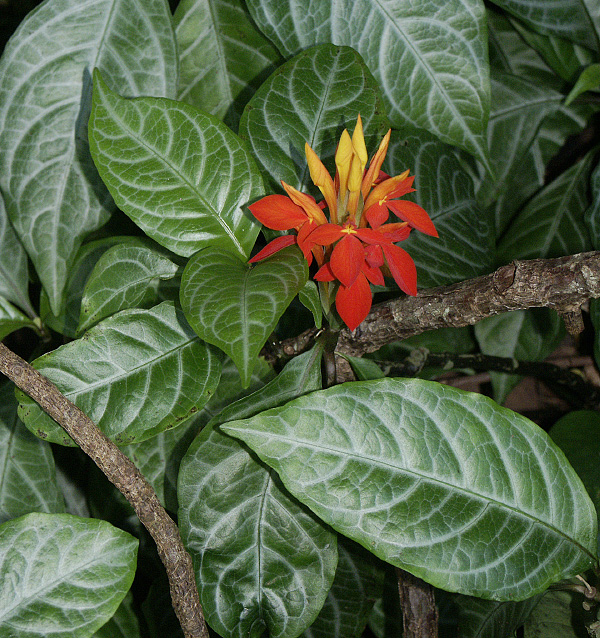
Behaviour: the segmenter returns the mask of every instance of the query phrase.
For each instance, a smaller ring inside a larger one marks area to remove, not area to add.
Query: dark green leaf
[[[183,273],[181,287],[181,303],[188,320],[198,335],[207,342],[217,346],[233,359],[239,369],[243,387],[247,386],[259,353],[286,308],[306,282],[308,274],[307,264],[301,252],[295,247],[290,247],[253,266],[247,265],[231,252],[215,248],[208,248],[194,255],[189,261]]]
[[[140,634],[139,624],[133,608],[133,599],[130,593],[128,594],[116,611],[112,618],[95,633],[92,638],[139,638]]]
[[[582,603],[584,599],[582,594],[565,591],[548,591],[535,608],[525,624],[524,638],[583,638],[590,635],[586,630],[585,623],[589,622],[590,614],[585,612]]]
[[[600,25],[597,0],[571,0],[567,2],[560,0],[546,0],[542,2],[532,2],[528,0],[493,0],[494,4],[498,5],[520,19],[531,28],[541,33],[563,37],[593,49],[599,50],[598,34]]]
[[[546,589],[549,584],[587,569],[596,561],[597,525],[595,509],[578,477],[548,435],[526,418],[500,407],[488,398],[428,381],[383,379],[373,381],[348,383],[305,396],[251,418],[222,425],[220,429],[243,440],[278,473],[287,489],[337,530],[362,544],[375,554],[443,589],[498,600],[522,600]]]
[[[279,54],[273,45],[257,30],[247,14],[244,4],[238,0],[180,0],[174,15],[175,31],[180,53],[180,75],[178,99],[209,112],[222,119],[235,130],[244,106],[270,69],[280,62]]]
[[[284,55],[292,55],[311,45],[330,42],[355,48],[362,56],[381,87],[390,117],[396,126],[408,124],[429,130],[445,142],[463,147],[486,163],[487,155],[483,133],[489,110],[489,93],[485,15],[483,4],[476,0],[431,0],[425,3],[388,2],[384,3],[374,0],[343,0],[333,3],[324,3],[319,0],[249,0],[248,6],[258,26],[278,47]]]
[[[376,598],[382,594],[384,571],[378,561],[361,547],[342,537],[338,543],[338,564],[334,580],[324,605],[315,621],[300,637],[305,638],[357,638],[361,636]]]
[[[425,132],[414,132],[393,134],[384,170],[392,175],[398,174],[409,168],[415,176],[415,201],[427,211],[435,223],[440,238],[430,237],[415,231],[402,245],[414,259],[417,266],[419,287],[425,288],[453,283],[489,272],[493,269],[494,259],[493,251],[494,237],[491,217],[479,207],[475,199],[473,181],[460,164],[452,149]],[[440,183],[440,176],[449,176],[448,180]]]
[[[33,329],[37,332],[39,330],[39,326],[35,324],[33,320],[28,317],[11,304],[4,298],[0,296],[0,340],[4,339],[5,336],[19,329],[26,327]]]
[[[253,246],[261,225],[244,209],[246,205],[262,194],[263,185],[259,171],[251,155],[239,138],[217,118],[181,102],[158,98],[125,99],[110,90],[96,71],[90,127],[90,149],[101,176],[119,207],[150,237],[176,254],[188,256],[207,246],[217,246],[234,251],[246,259]]]
[[[65,288],[65,303],[60,314],[56,316],[52,313],[47,295],[42,291],[40,298],[40,316],[45,324],[54,330],[68,337],[73,338],[77,337],[77,328],[80,314],[81,302],[86,282],[95,265],[105,251],[115,245],[124,244],[140,245],[141,246],[151,244],[150,240],[144,240],[133,237],[121,236],[113,236],[89,242],[83,245],[77,253],[73,264],[70,270]]]
[[[333,158],[343,125],[353,129],[358,115],[362,118],[367,144],[375,150],[388,125],[379,88],[359,54],[351,48],[325,44],[304,51],[280,67],[260,88],[249,103],[240,123],[240,135],[248,140],[256,157],[269,178],[272,189],[279,190],[281,180],[300,190],[310,190],[321,199],[319,192],[312,185],[304,151],[306,142],[334,173]]]
[[[160,252],[149,247],[121,244],[110,248],[100,257],[88,279],[82,296],[78,333],[83,332],[99,321],[123,309],[152,307],[167,297],[178,299],[179,288],[177,279],[169,288],[164,284],[175,277],[179,268],[177,264]]]
[[[54,460],[50,446],[32,435],[17,418],[17,403],[14,397],[14,387],[9,383],[3,383],[0,387],[0,522],[35,511],[53,513],[60,513],[65,511],[64,502],[58,487]]]
[[[126,310],[98,324],[83,337],[39,358],[33,362],[34,367],[56,384],[60,391],[81,409],[111,438],[119,444],[141,441],[182,423],[206,403],[217,387],[221,366],[218,354],[199,339],[187,324],[183,315],[171,302],[165,302],[149,310]],[[19,415],[29,429],[42,438],[65,445],[75,445],[71,438],[27,396],[19,391]]]
[[[102,184],[89,154],[86,130],[91,98],[91,76],[94,66],[102,69],[110,84],[126,95],[175,95],[177,68],[175,44],[167,3],[163,0],[95,0],[88,2],[77,0],[55,0],[45,3],[27,16],[8,43],[0,61],[0,188],[5,196],[8,213],[18,235],[34,264],[55,315],[62,310],[64,289],[74,257],[85,236],[105,223],[113,206],[110,196]]]
[[[137,539],[103,521],[76,517],[66,514],[47,514],[33,513],[0,525],[0,580],[3,584],[0,600],[0,634],[4,636],[26,636],[30,638],[87,638],[111,618],[131,586],[136,569]]]
[[[300,291],[298,297],[301,303],[309,310],[310,310],[314,318],[316,328],[321,329],[323,314],[318,287],[314,282],[309,280]]]
[[[226,436],[209,426],[201,432],[182,461],[178,485],[180,503],[179,522],[184,541],[193,558],[198,581],[202,583],[201,602],[208,623],[221,634],[228,636],[238,635],[260,637],[266,628],[272,638],[294,638],[312,623],[323,605],[334,577],[337,560],[336,536],[283,489],[276,475],[261,464],[237,440]]]

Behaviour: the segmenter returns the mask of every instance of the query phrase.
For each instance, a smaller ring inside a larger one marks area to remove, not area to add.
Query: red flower
[[[335,157],[336,175],[334,181],[313,150],[306,143],[305,150],[312,180],[322,193],[330,216],[329,223],[319,204],[311,197],[282,182],[288,196],[270,195],[251,205],[250,210],[261,223],[274,230],[295,230],[296,234],[279,236],[251,259],[251,263],[261,260],[290,245],[297,244],[310,264],[314,255],[320,268],[313,279],[320,282],[338,282],[337,291],[331,287],[325,290],[327,297],[335,293],[336,310],[346,325],[353,330],[362,322],[370,310],[372,301],[370,285],[384,285],[381,268],[385,268],[404,292],[411,295],[417,295],[415,264],[407,252],[394,244],[407,238],[412,228],[435,237],[439,235],[424,208],[412,202],[397,199],[413,191],[413,179],[407,171],[393,178],[380,171],[389,143],[389,131],[366,169],[367,156],[360,115],[352,139],[346,130],[342,134]],[[400,218],[401,222],[387,223],[390,211]]]

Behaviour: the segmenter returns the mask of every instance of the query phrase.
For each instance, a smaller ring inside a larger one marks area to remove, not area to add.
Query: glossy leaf
[[[460,634],[461,638],[505,638],[515,635],[515,631],[522,626],[540,600],[540,595],[518,602],[505,601],[501,602],[478,599],[473,597],[457,596],[456,601],[458,606]]]
[[[198,577],[204,584],[201,593],[203,607],[209,623],[227,636],[238,630],[240,635],[260,636],[266,623],[271,635],[296,635],[311,623],[322,606],[334,575],[337,556],[335,536],[281,488],[279,480],[235,439],[223,435],[214,426],[228,419],[249,416],[321,387],[320,368],[322,345],[318,344],[311,351],[293,358],[276,378],[250,395],[240,399],[220,411],[195,441],[183,461],[178,484],[180,506],[179,519],[183,538],[192,553]],[[273,570],[278,574],[274,581],[268,580]],[[227,476],[227,489],[223,489],[223,476]],[[219,603],[223,595],[228,604]]]
[[[182,425],[159,434],[147,440],[121,447],[121,449],[135,464],[155,490],[162,504],[173,512],[177,512],[176,487],[180,462],[195,437],[209,421],[219,413],[222,409],[248,393],[252,392],[263,386],[273,373],[271,368],[263,360],[255,369],[249,388],[242,392],[239,374],[231,359],[226,359],[223,366],[219,384],[211,399],[193,416]]]
[[[176,254],[188,256],[206,246],[219,246],[236,252],[245,258],[251,251],[260,227],[244,207],[262,194],[262,180],[253,158],[238,137],[215,117],[183,103],[159,98],[125,99],[110,90],[98,72],[94,77],[94,93],[90,123],[90,149],[101,176],[119,207],[150,237]]]
[[[600,469],[595,461],[600,451],[600,416],[597,412],[580,410],[566,414],[554,424],[550,431],[550,435],[555,442],[562,450],[571,464],[579,475],[598,511],[600,511]]]
[[[596,91],[600,90],[600,64],[596,63],[590,65],[584,69],[566,99],[565,103],[568,105],[579,96],[587,91]]]
[[[181,303],[189,323],[202,339],[218,347],[231,357],[239,369],[243,387],[247,386],[259,353],[286,308],[306,282],[308,273],[307,264],[301,252],[295,247],[290,247],[251,267],[230,252],[212,248],[208,248],[194,255],[189,261],[183,273],[181,287]]]
[[[57,638],[87,638],[111,618],[131,586],[136,569],[137,539],[103,521],[76,517],[66,514],[45,514],[33,513],[0,525],[0,579],[3,584],[0,602],[0,634],[4,636],[23,636],[45,638],[50,635]]]
[[[583,252],[591,248],[590,238],[584,222],[584,214],[588,206],[588,183],[592,157],[588,156],[567,170],[536,194],[519,214],[509,228],[498,248],[498,260],[503,264],[515,259],[548,258]]]
[[[301,638],[357,638],[361,636],[376,598],[381,595],[384,573],[381,564],[361,547],[342,537],[338,542],[338,564],[334,580],[323,607],[313,624],[301,634]]]
[[[250,19],[243,3],[238,0],[183,0],[178,4],[173,18],[180,55],[178,99],[213,114],[223,120],[235,130],[245,104],[269,72],[281,59],[276,49],[256,28]]]
[[[317,285],[313,281],[309,280],[300,291],[298,297],[300,302],[312,313],[315,323],[316,328],[320,329],[322,325],[323,312],[321,304],[320,297]]]
[[[177,281],[169,288],[165,288],[165,282],[175,277],[179,267],[165,255],[148,247],[122,244],[109,249],[101,256],[87,280],[81,303],[78,332],[81,333],[99,321],[123,309],[150,307],[168,298],[177,299],[179,290]]]
[[[521,170],[524,157],[529,151],[538,132],[539,127],[547,114],[558,109],[564,100],[564,95],[541,83],[534,83],[514,75],[502,73],[492,73],[491,81],[492,91],[492,105],[488,127],[488,133],[490,140],[490,155],[494,173],[493,177],[485,176],[478,190],[478,198],[484,207],[489,207],[510,184],[515,174]],[[533,194],[541,185],[539,180],[530,180],[528,195]],[[498,221],[496,225],[502,229]],[[543,167],[538,168],[543,172]]]
[[[140,634],[139,623],[132,605],[133,599],[130,592],[123,601],[109,621],[104,625],[94,634],[92,638],[139,638]]]
[[[216,388],[220,372],[220,358],[214,350],[199,340],[187,324],[183,315],[171,302],[165,302],[149,310],[127,310],[105,320],[90,330],[83,338],[65,345],[35,360],[33,366],[57,385],[60,391],[88,415],[111,439],[120,444],[143,440],[182,423],[206,403]],[[19,416],[33,433],[47,440],[65,445],[74,445],[72,439],[27,396],[19,392]]]
[[[590,620],[590,614],[583,609],[581,594],[566,591],[547,591],[525,623],[524,632],[524,638],[576,638],[581,638],[586,625]]]
[[[0,387],[0,522],[35,511],[53,513],[62,513],[66,507],[58,487],[54,460],[50,446],[32,435],[17,418],[17,403],[14,397],[14,385],[4,382]]]
[[[38,332],[38,326],[28,317],[7,301],[7,300],[0,296],[0,340],[4,339],[5,336],[19,329],[28,327]]]
[[[561,0],[548,0],[533,3],[528,0],[493,0],[494,3],[511,13],[533,29],[541,33],[554,35],[574,41],[593,49],[599,50],[599,39],[600,23],[597,18],[600,6],[597,0],[572,0],[568,2]]]
[[[414,187],[418,190],[411,197],[429,213],[439,233],[439,239],[415,232],[402,245],[414,259],[417,266],[418,284],[419,288],[450,284],[493,271],[493,229],[491,217],[481,209],[475,199],[473,180],[461,166],[451,148],[424,132],[405,134],[401,132],[393,134],[388,156],[382,168],[391,175],[399,174],[408,168],[415,177]],[[440,184],[440,175],[447,175],[452,177]]]
[[[302,191],[311,192],[321,200],[322,196],[312,183],[304,151],[307,142],[334,174],[333,158],[343,125],[352,131],[360,113],[369,150],[373,154],[388,127],[379,87],[359,54],[351,48],[324,44],[304,51],[283,65],[267,79],[250,101],[240,123],[240,135],[250,143],[254,154],[268,177],[272,190],[279,190],[281,180]]]
[[[385,379],[348,383],[302,397],[249,419],[227,423],[220,429],[246,442],[262,459],[277,471],[287,489],[339,532],[355,540],[386,561],[407,570],[442,589],[497,600],[522,600],[546,589],[553,582],[587,569],[595,561],[597,526],[595,510],[579,479],[558,448],[540,428],[521,416],[498,406],[488,398],[428,381]]]
[[[248,6],[258,26],[278,47],[284,55],[292,55],[309,46],[326,42],[353,47],[360,53],[381,87],[389,115],[394,124],[425,128],[445,142],[463,147],[485,162],[487,157],[483,133],[489,110],[489,95],[485,14],[483,4],[474,0],[432,0],[418,5],[406,2],[363,0],[344,0],[334,3],[324,3],[317,0],[250,0]]]
[[[201,601],[207,622],[221,635],[261,636],[266,628],[273,638],[294,637],[312,623],[323,605],[335,574],[337,555],[336,536],[283,489],[276,475],[267,469],[237,441],[208,426],[201,432],[182,461],[178,489],[180,503],[179,522],[184,541],[193,558],[198,581],[202,582]]]
[[[0,296],[35,315],[29,300],[28,287],[28,268],[27,255],[14,230],[8,218],[3,199],[0,192]]]
[[[89,154],[86,131],[91,95],[91,75],[94,67],[101,68],[111,84],[127,95],[175,95],[177,65],[174,36],[166,0],[55,0],[45,3],[27,16],[8,43],[0,61],[0,185],[5,197],[9,216],[38,273],[55,315],[61,311],[65,283],[75,255],[85,235],[106,223],[113,204],[94,167]]]
[[[482,352],[488,355],[506,357],[526,361],[542,361],[556,349],[564,337],[565,331],[563,322],[555,312],[546,308],[532,308],[489,317],[477,323],[474,327],[476,336]],[[509,393],[521,380],[519,376],[490,372],[495,401],[502,404]]]

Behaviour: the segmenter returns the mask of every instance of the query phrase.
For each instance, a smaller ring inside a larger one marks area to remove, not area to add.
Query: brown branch
[[[433,588],[422,580],[401,569],[395,568],[398,579],[399,595],[403,619],[403,638],[438,638],[438,626],[439,616],[434,597]]]
[[[600,252],[595,251],[565,257],[512,262],[487,275],[448,286],[423,290],[415,297],[405,297],[378,304],[353,334],[346,330],[341,333],[337,351],[356,356],[377,350],[385,344],[419,334],[424,331],[447,327],[459,327],[474,324],[487,317],[511,311],[536,307],[547,307],[555,310],[564,318],[569,333],[576,334],[583,330],[580,306],[590,298],[600,297]]]
[[[183,546],[178,528],[161,505],[155,492],[130,459],[76,406],[63,396],[54,384],[0,342],[0,371],[34,400],[62,427],[127,499],[134,509],[140,520],[155,540],[159,554],[168,575],[173,606],[186,638],[208,638],[209,634],[203,616],[191,558]]]

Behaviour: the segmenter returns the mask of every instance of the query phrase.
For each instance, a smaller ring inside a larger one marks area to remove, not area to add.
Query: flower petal
[[[389,211],[386,204],[381,205],[376,203],[368,208],[364,213],[364,217],[371,227],[371,228],[376,229],[386,222],[389,216]]]
[[[381,247],[380,245],[369,245],[365,247],[365,261],[367,265],[373,268],[377,268],[381,267],[384,263],[384,259]]]
[[[381,203],[387,200],[396,189],[401,188],[402,183],[408,179],[412,185],[412,178],[408,177],[409,172],[408,170],[401,174],[384,180],[378,183],[369,194],[365,202],[364,208],[367,209],[375,203]]]
[[[366,200],[371,189],[379,176],[381,166],[387,153],[391,134],[391,128],[384,137],[381,142],[378,150],[371,160],[369,167],[362,181],[362,191],[363,199]]]
[[[413,202],[402,200],[393,200],[387,202],[389,209],[400,218],[409,223],[414,228],[418,230],[434,237],[438,237],[438,233],[432,221],[426,211],[420,206]]]
[[[327,220],[321,208],[317,204],[313,198],[299,191],[293,187],[281,181],[282,186],[292,201],[303,209],[309,217],[319,224],[327,223]]]
[[[287,197],[283,195],[276,194],[267,196],[252,204],[248,207],[256,219],[269,228],[276,230],[287,230],[295,228],[308,220],[306,212]]]
[[[335,276],[331,270],[330,263],[326,262],[315,274],[313,279],[317,281],[333,281],[336,279]]]
[[[406,222],[395,223],[385,224],[378,228],[378,232],[385,236],[389,240],[395,243],[407,239],[412,229],[410,225]]]
[[[368,281],[372,284],[381,286],[385,285],[384,277],[379,268],[372,268],[366,262],[363,265],[362,272],[366,277]]]
[[[331,255],[330,260],[331,270],[339,281],[345,286],[351,286],[355,281],[360,272],[361,267],[364,261],[364,247],[362,243],[355,235],[344,233],[345,236],[336,244]]]
[[[310,239],[313,244],[327,246],[340,239],[343,235],[342,229],[339,225],[327,223],[316,227],[310,235]]]
[[[341,318],[350,330],[354,330],[365,318],[368,314],[372,304],[372,297],[369,284],[365,276],[361,273],[357,278],[353,285],[348,287],[341,285],[338,290],[335,302],[337,311]]]
[[[297,237],[294,235],[285,235],[278,237],[273,240],[253,257],[249,261],[249,263],[255,263],[269,257],[280,250],[297,242]]]
[[[416,267],[413,260],[407,252],[401,248],[393,244],[384,244],[382,247],[389,268],[393,278],[401,289],[406,293],[413,296],[417,294],[417,278]]]

